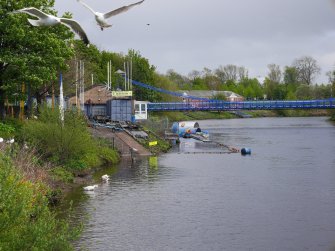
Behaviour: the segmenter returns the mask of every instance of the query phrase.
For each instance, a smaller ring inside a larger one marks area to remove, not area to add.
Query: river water
[[[100,186],[93,192],[84,192],[80,188],[72,194],[75,221],[84,221],[85,229],[80,240],[75,244],[78,250],[249,250],[335,250],[335,126],[324,117],[319,118],[267,118],[200,121],[200,127],[209,131],[213,140],[236,148],[249,147],[252,151],[251,155],[243,156],[238,153],[229,154],[213,144],[197,142],[191,139],[185,140],[168,153],[156,158],[138,159],[132,164],[130,160],[125,160],[118,166],[106,169],[96,174],[96,182]],[[104,173],[111,175],[111,180],[107,183],[102,183],[99,178]]]

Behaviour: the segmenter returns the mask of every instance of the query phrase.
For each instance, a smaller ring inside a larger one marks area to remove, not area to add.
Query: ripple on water
[[[175,149],[170,153],[159,157],[156,164],[145,159],[133,164],[121,164],[112,175],[110,182],[99,188],[76,208],[79,218],[89,215],[85,230],[79,244],[91,250],[327,250],[335,245],[335,195],[335,161],[334,128],[323,118],[262,118],[258,119],[213,121],[201,121],[201,128],[211,130],[216,140],[228,145],[252,148],[252,155],[243,157],[239,154],[178,154],[180,149]],[[213,147],[202,145],[198,142],[187,142],[186,147],[203,151],[213,151]]]

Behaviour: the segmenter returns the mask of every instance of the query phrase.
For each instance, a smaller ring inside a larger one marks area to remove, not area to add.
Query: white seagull
[[[98,185],[92,185],[88,186],[82,188],[86,191],[93,191],[96,187],[97,189]]]
[[[102,175],[102,177],[101,177],[103,181],[109,181],[110,178],[109,175],[105,174],[106,175]]]
[[[87,8],[95,15],[95,20],[100,27],[102,31],[105,28],[111,27],[112,25],[107,23],[107,19],[111,17],[119,14],[128,10],[136,5],[138,5],[145,1],[143,0],[138,2],[125,6],[119,8],[108,12],[106,13],[102,13],[94,11],[94,10],[85,3],[80,0],[76,0],[79,2]]]
[[[14,11],[11,13],[25,13],[38,18],[37,20],[32,19],[28,19],[29,23],[34,26],[54,26],[60,24],[62,24],[68,27],[75,33],[79,35],[79,36],[86,45],[90,44],[87,36],[83,29],[78,22],[72,19],[64,18],[60,18],[53,15],[47,14],[38,9],[37,9],[33,7],[27,7],[29,8],[25,8]]]

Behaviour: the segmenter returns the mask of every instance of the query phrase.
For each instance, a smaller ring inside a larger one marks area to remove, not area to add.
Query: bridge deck
[[[224,111],[247,110],[258,110],[291,109],[335,109],[335,99],[334,99],[314,100],[306,100],[284,101],[248,101],[232,102],[216,100],[196,100],[189,102],[154,103],[148,103],[148,111]]]

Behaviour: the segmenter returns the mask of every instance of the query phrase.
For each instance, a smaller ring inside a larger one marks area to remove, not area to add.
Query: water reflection
[[[102,170],[93,177],[99,187],[93,193],[85,194],[80,188],[73,196],[77,220],[84,220],[86,228],[81,239],[76,245],[78,249],[85,247],[90,250],[305,250],[327,250],[333,245],[335,238],[335,167],[334,146],[335,134],[334,126],[322,118],[287,118],[285,119],[259,119],[216,121],[205,121],[201,123],[202,128],[209,130],[215,141],[237,147],[252,147],[252,156],[244,157],[239,154],[206,154],[218,150],[214,145],[191,140],[187,140],[167,154],[158,157],[138,159],[134,162],[129,159],[123,160],[120,165]],[[102,183],[100,177],[104,174],[111,175],[111,180],[107,183]],[[185,154],[190,151],[201,151],[205,154]]]

